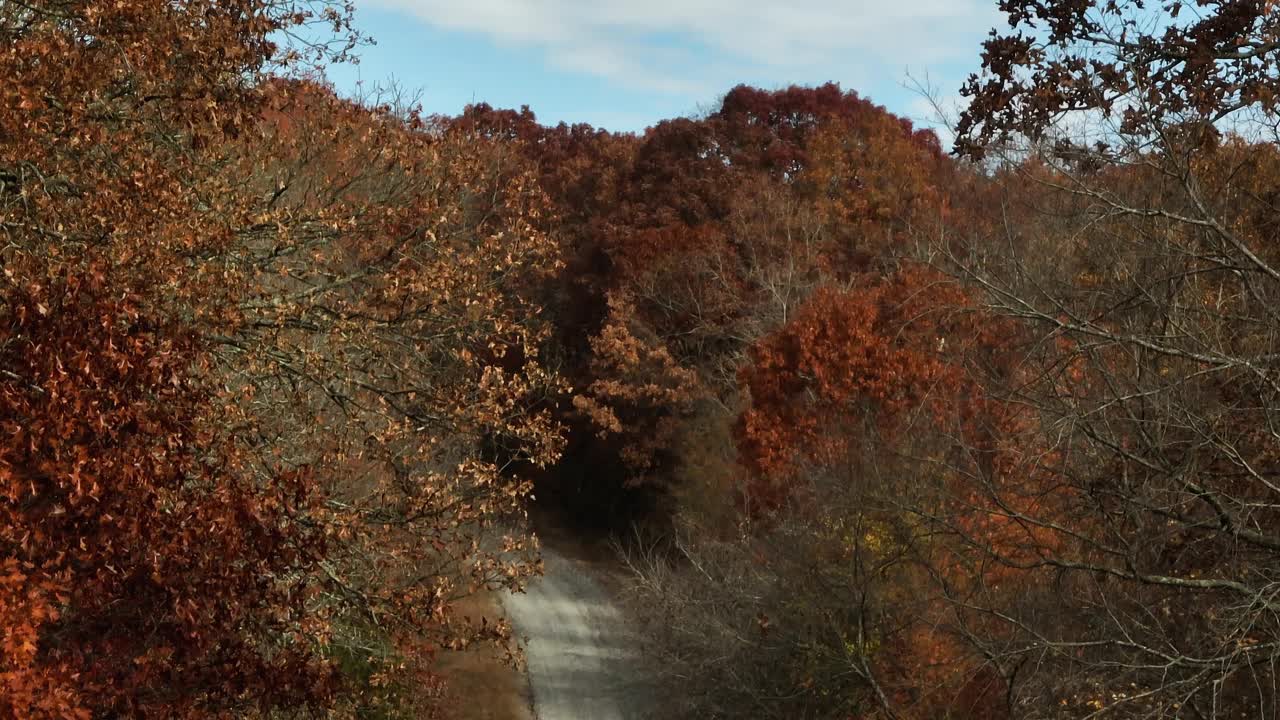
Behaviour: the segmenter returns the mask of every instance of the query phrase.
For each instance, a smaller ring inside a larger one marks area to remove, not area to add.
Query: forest
[[[627,604],[658,678],[663,718],[837,719],[1280,718],[1280,6],[1273,0],[998,0],[1007,23],[988,36],[947,141],[840,85],[730,88],[709,110],[630,133],[539,121],[531,110],[472,105],[456,116],[430,115],[399,94],[344,97],[322,72],[361,50],[346,0],[0,0],[0,720],[128,718],[453,718],[441,657],[480,644],[518,665],[520,647],[508,621],[457,612],[466,597],[533,585],[543,569],[530,507],[559,515],[578,532],[613,536],[628,573]]]

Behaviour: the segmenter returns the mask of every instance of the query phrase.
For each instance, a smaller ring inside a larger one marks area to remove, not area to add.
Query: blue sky
[[[998,20],[994,0],[676,0],[365,0],[357,3],[356,25],[378,42],[360,50],[360,65],[330,67],[329,76],[343,92],[394,81],[419,93],[429,112],[455,113],[471,102],[486,102],[502,108],[528,104],[543,123],[585,122],[612,130],[637,131],[663,118],[695,113],[714,104],[721,93],[740,82],[768,88],[835,81],[913,119],[927,120],[926,102],[904,86],[909,76],[930,81],[948,105],[956,102],[959,85],[977,66],[981,41]]]

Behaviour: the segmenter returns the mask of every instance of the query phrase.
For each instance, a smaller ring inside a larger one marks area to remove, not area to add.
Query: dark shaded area
[[[621,459],[617,441],[600,440],[586,427],[573,432],[560,462],[535,480],[535,511],[553,525],[564,529],[585,540],[598,540],[636,524],[646,524],[660,517],[666,495],[662,488],[651,485],[635,487],[626,482],[629,471]]]

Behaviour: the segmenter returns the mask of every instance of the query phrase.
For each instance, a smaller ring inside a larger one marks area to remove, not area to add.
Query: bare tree
[[[975,568],[986,561],[1006,570],[963,585],[942,581],[962,631],[1003,669],[1013,707],[1025,717],[1275,717],[1280,711],[1276,664],[1280,659],[1280,467],[1277,453],[1280,400],[1280,277],[1274,240],[1278,159],[1274,121],[1280,22],[1270,2],[1162,3],[1157,10],[1133,3],[1005,2],[1015,32],[987,41],[983,75],[969,82],[970,107],[961,120],[959,148],[996,164],[992,175],[1008,189],[994,234],[945,247],[951,269],[983,291],[991,310],[1015,322],[1020,340],[1014,369],[985,369],[987,390],[1018,411],[1018,447],[1002,451],[1003,464],[981,463],[971,442],[958,486],[977,497],[914,510],[961,545]],[[976,511],[1021,532],[1019,545],[1000,544],[964,520]],[[990,580],[1012,576],[1017,593]]]

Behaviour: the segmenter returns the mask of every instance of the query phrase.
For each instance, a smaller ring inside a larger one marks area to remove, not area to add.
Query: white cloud
[[[922,68],[972,60],[978,52],[976,42],[997,19],[992,0],[368,0],[371,4],[403,11],[439,28],[482,34],[499,43],[539,48],[554,67],[595,75],[634,87],[679,94],[707,94],[745,74],[821,75],[828,78],[864,79],[890,73],[897,79],[904,67]]]

